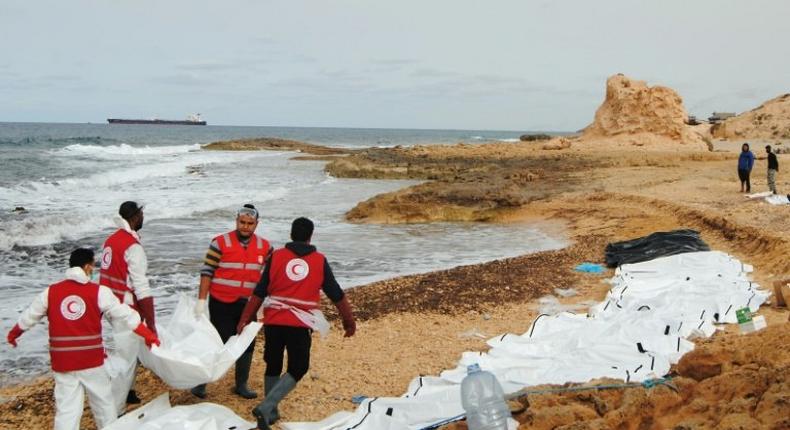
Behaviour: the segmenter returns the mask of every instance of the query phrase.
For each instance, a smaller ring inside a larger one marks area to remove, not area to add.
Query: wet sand
[[[559,300],[567,304],[603,299],[608,286],[600,281],[608,277],[576,273],[572,267],[583,261],[602,262],[605,243],[678,228],[696,228],[710,245],[755,266],[754,280],[766,286],[789,273],[790,206],[772,206],[758,200],[748,200],[738,190],[735,152],[667,152],[572,146],[562,151],[542,150],[540,144],[524,143],[373,149],[344,156],[326,165],[331,174],[350,177],[424,179],[428,182],[362,202],[347,215],[354,222],[476,221],[512,223],[542,221],[572,241],[565,249],[377,282],[348,292],[360,320],[356,337],[345,339],[330,306],[324,306],[334,325],[328,340],[315,338],[310,372],[280,407],[284,421],[319,420],[341,409],[352,410],[352,395],[400,396],[413,376],[434,374],[455,364],[464,350],[486,350],[485,338],[506,332],[523,333],[538,313],[537,299],[559,288],[574,288],[580,294]],[[664,387],[528,397],[529,408],[516,416],[523,429],[607,429],[786,428],[790,422],[786,412],[790,396],[790,352],[788,310],[763,307],[760,313],[765,315],[770,328],[744,337],[733,327],[697,344],[698,348],[675,367],[678,394]],[[42,378],[31,384],[0,389],[0,428],[43,428],[53,425],[52,379]],[[231,395],[232,374],[221,381],[210,385],[208,401],[224,404],[246,418],[256,402]],[[168,389],[145,369],[137,379],[138,394],[147,402]],[[263,363],[258,342],[252,373],[253,387],[262,392]],[[758,161],[752,176],[753,192],[765,191],[764,161]],[[173,405],[198,403],[187,391],[169,390]],[[790,177],[780,173],[777,186],[790,191]],[[83,428],[94,428],[88,411],[83,418]],[[461,422],[446,428],[465,429]],[[780,164],[790,160],[779,155]]]

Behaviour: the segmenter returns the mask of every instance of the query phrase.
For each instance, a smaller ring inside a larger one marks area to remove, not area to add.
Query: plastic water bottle
[[[461,383],[461,394],[462,404],[466,414],[467,426],[469,430],[507,430],[507,421],[511,416],[509,408],[504,399],[504,394],[500,384],[492,373],[481,370],[478,364],[474,364],[467,367],[467,375]]]

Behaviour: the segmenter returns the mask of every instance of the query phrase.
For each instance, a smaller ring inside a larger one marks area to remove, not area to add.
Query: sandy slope
[[[558,158],[544,151],[524,150],[525,164],[491,146],[514,172],[525,165],[539,165],[544,175],[522,183],[524,188],[539,188],[540,196],[524,206],[489,208],[492,218],[505,222],[552,220],[575,242],[567,249],[376,283],[350,292],[361,319],[358,336],[343,340],[336,329],[327,341],[316,341],[311,372],[282,406],[283,416],[289,420],[317,420],[338,409],[351,409],[351,395],[401,395],[413,375],[434,374],[454,364],[462,351],[486,348],[482,339],[458,336],[475,331],[491,336],[504,332],[524,332],[537,312],[535,299],[558,288],[576,288],[581,294],[565,301],[601,300],[607,288],[598,277],[573,273],[571,267],[580,261],[602,261],[606,242],[679,227],[698,228],[713,247],[729,252],[756,266],[756,279],[765,284],[788,273],[788,207],[778,207],[747,199],[737,192],[734,154],[707,153],[691,156],[656,153],[569,154]],[[787,407],[786,354],[748,354],[733,358],[732,351],[770,351],[766,345],[787,345],[788,312],[765,309],[771,330],[752,336],[732,334],[707,340],[713,358],[700,359],[700,368],[711,368],[711,361],[721,362],[721,374],[698,381],[683,375],[677,382],[682,389],[679,395],[660,389],[632,389],[627,392],[528,399],[532,406],[519,417],[525,428],[545,428],[546,421],[578,428],[739,428],[726,423],[761,423],[759,428],[782,428],[773,418]],[[1,389],[0,396],[8,400],[0,405],[0,428],[29,428],[52,425],[51,380],[44,378],[39,384]],[[231,377],[209,387],[210,401],[225,404],[246,417],[255,403],[230,395]],[[144,371],[138,381],[139,392],[147,402],[166,389],[155,377]],[[174,405],[196,402],[186,391],[170,390]],[[254,362],[253,381],[263,378],[260,352]],[[761,381],[753,390],[745,385],[753,375]],[[400,207],[382,203],[381,210],[397,213]],[[680,375],[698,374],[692,361],[691,370],[679,371]],[[764,188],[764,179],[755,179],[755,190]],[[466,148],[453,148],[455,160]],[[788,181],[780,177],[780,189],[787,189]],[[712,384],[722,396],[707,392]],[[87,413],[83,424],[92,429]]]
[[[315,341],[311,372],[280,407],[285,421],[318,420],[339,409],[352,409],[351,395],[401,396],[410,378],[452,367],[464,350],[486,350],[484,340],[473,335],[525,331],[537,313],[536,299],[559,288],[575,288],[580,294],[562,301],[567,304],[603,299],[607,286],[600,277],[575,273],[571,267],[582,261],[602,261],[605,243],[687,226],[699,230],[712,247],[732,254],[755,267],[754,279],[764,285],[790,274],[790,206],[773,206],[738,194],[736,146],[720,152],[695,151],[705,139],[699,130],[680,127],[677,120],[684,114],[680,99],[665,89],[654,90],[617,79],[611,82],[621,86],[600,122],[606,129],[592,128],[587,136],[536,144],[531,142],[358,150],[327,164],[328,172],[345,177],[424,179],[428,182],[361,202],[347,216],[353,221],[390,223],[442,221],[539,222],[567,236],[573,243],[565,249],[375,283],[349,292],[361,320],[356,337],[343,340],[337,324],[327,341]],[[788,372],[788,310],[762,309],[770,328],[757,334],[739,335],[733,327],[703,342],[675,368],[677,392],[661,387],[529,397],[523,401],[530,406],[516,416],[523,429],[693,429],[790,428]],[[44,378],[32,384],[0,389],[0,428],[41,428],[52,425],[52,379]],[[246,418],[255,403],[230,395],[231,375],[209,386],[209,401],[224,404]],[[146,402],[168,389],[146,370],[138,378],[138,392]],[[758,160],[753,175],[753,191],[765,190],[765,160]],[[261,391],[262,367],[259,345],[253,364],[252,379]],[[170,390],[173,404],[197,403],[187,391]],[[252,146],[284,150],[300,146],[267,139]],[[777,182],[780,191],[790,191],[788,176],[781,171]],[[83,419],[84,428],[94,428],[87,412]],[[324,156],[333,152],[310,148],[310,152]],[[447,428],[464,429],[463,422]],[[248,149],[248,143],[230,145]],[[780,155],[780,165],[790,160]]]
[[[790,140],[790,94],[783,94],[749,111],[728,119],[712,127],[713,137],[721,139],[738,140],[748,139],[765,141],[772,143]]]

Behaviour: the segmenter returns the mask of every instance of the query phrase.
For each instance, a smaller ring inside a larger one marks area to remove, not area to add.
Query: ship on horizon
[[[190,115],[184,120],[180,120],[150,119],[132,119],[108,118],[107,120],[109,124],[144,124],[167,125],[202,125],[204,126],[208,123],[200,117],[202,116],[199,113]]]

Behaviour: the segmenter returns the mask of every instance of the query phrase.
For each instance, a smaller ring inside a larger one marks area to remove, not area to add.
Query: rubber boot
[[[276,376],[265,376],[264,380],[264,384],[265,394],[268,397],[272,389],[279,381],[280,377]],[[272,412],[270,416],[271,420],[268,424],[272,424],[279,420],[279,412],[277,407],[275,407]]]
[[[190,391],[193,395],[199,398],[204,399],[207,397],[206,388],[206,384],[202,384],[192,388]]]
[[[258,428],[262,430],[270,430],[270,422],[272,418],[272,412],[276,409],[278,405],[296,385],[297,381],[289,374],[285,373],[271,389],[264,401],[258,404],[252,411],[257,420]]]
[[[257,393],[249,389],[247,385],[253,353],[253,351],[247,351],[236,361],[235,368],[235,384],[234,393],[245,399],[253,399],[257,397]]]

